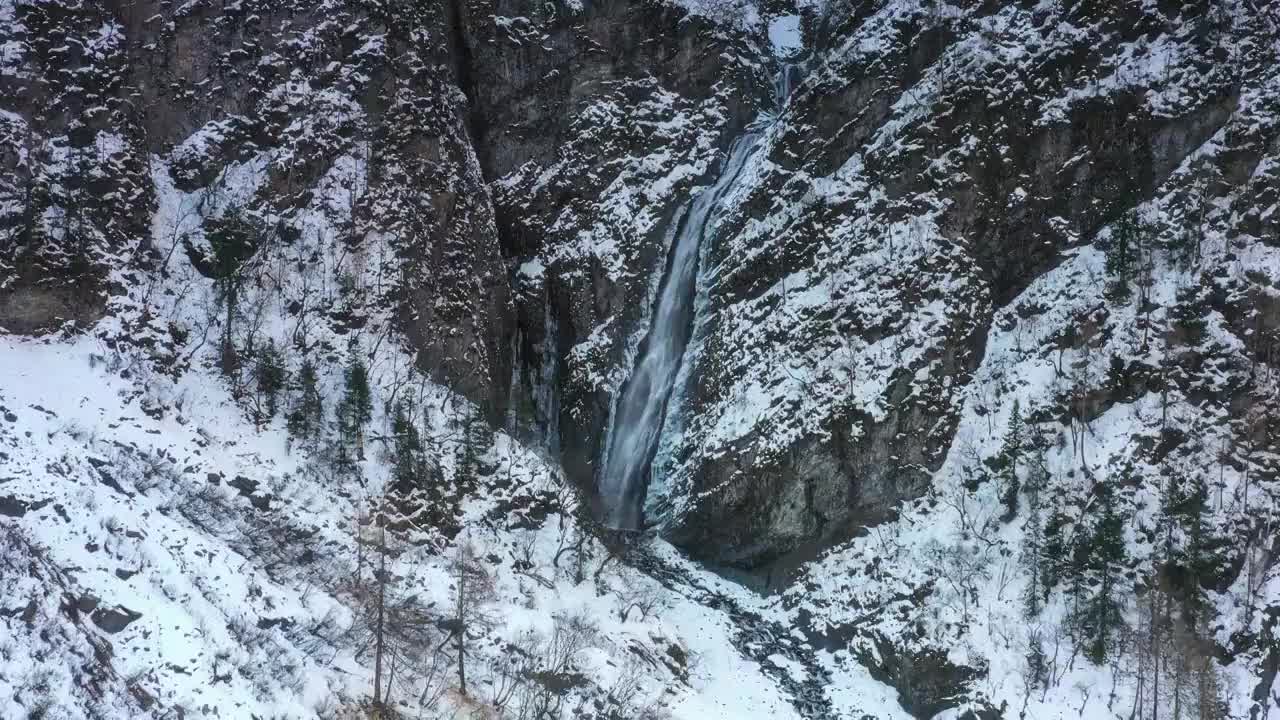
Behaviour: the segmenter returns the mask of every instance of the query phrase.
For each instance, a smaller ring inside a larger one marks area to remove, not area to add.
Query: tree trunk
[[[380,719],[382,715],[382,685],[383,661],[385,646],[384,621],[386,574],[385,529],[379,516],[379,546],[380,556],[376,582],[377,590],[377,601],[375,635],[374,709],[375,717]]]
[[[1153,584],[1151,600],[1150,639],[1152,662],[1152,707],[1151,720],[1158,720],[1160,673],[1160,640],[1158,632],[1158,619],[1159,615],[1158,596],[1159,592]],[[1159,582],[1158,577],[1155,582]]]
[[[464,698],[467,694],[465,665],[465,644],[466,624],[465,609],[466,587],[466,571],[465,562],[460,554],[459,561],[457,607],[458,626],[456,630],[457,634],[458,662],[459,688],[461,694]]]

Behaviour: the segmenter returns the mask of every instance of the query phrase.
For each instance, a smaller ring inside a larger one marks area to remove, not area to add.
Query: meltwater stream
[[[606,524],[617,529],[638,529],[642,526],[644,501],[651,465],[665,421],[671,392],[681,367],[694,322],[693,312],[701,244],[713,233],[722,215],[721,200],[732,191],[752,157],[759,151],[764,134],[780,114],[790,92],[794,66],[784,65],[775,84],[777,113],[763,115],[746,129],[732,144],[717,181],[694,196],[673,239],[670,258],[660,285],[647,335],[641,343],[636,361],[615,407],[598,488]]]

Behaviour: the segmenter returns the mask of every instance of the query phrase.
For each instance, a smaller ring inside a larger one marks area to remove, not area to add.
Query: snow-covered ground
[[[314,201],[294,218],[306,228],[294,244],[274,243],[255,258],[255,281],[244,283],[236,329],[289,349],[300,332],[319,371],[326,420],[333,415],[349,353],[359,353],[369,367],[374,396],[368,458],[359,463],[359,480],[333,475],[320,446],[291,440],[282,413],[256,421],[250,375],[227,379],[218,368],[222,312],[218,287],[186,262],[188,248],[207,248],[207,223],[250,204],[275,157],[261,155],[230,165],[213,186],[189,192],[174,187],[166,157],[152,159],[157,199],[151,238],[163,262],[144,284],[122,273],[110,316],[83,334],[0,338],[0,530],[5,538],[0,564],[8,587],[0,616],[0,692],[7,718],[47,708],[48,717],[328,717],[369,697],[373,662],[359,592],[372,578],[368,520],[390,478],[388,398],[411,387],[425,444],[447,478],[456,474],[466,419],[476,412],[466,400],[417,375],[407,349],[365,332],[348,345],[343,328],[288,307],[296,299],[362,314],[370,328],[389,327],[390,312],[376,301],[392,254],[373,233],[354,259],[326,240],[353,205],[350,188],[362,188],[361,151],[357,148],[332,164]],[[395,597],[410,597],[443,627],[456,600],[450,566],[463,542],[485,561],[495,589],[472,636],[469,697],[459,695],[448,646],[439,655],[447,669],[400,668],[390,695],[406,717],[447,717],[492,705],[510,679],[514,648],[541,647],[577,627],[568,667],[586,679],[563,692],[564,712],[683,718],[803,717],[779,677],[801,682],[806,669],[758,642],[743,648],[742,628],[720,605],[763,610],[764,600],[701,569],[658,539],[636,549],[664,571],[666,583],[616,560],[593,535],[581,541],[581,560],[565,548],[583,538],[574,493],[538,453],[497,432],[481,454],[487,475],[461,505],[456,537],[424,527],[396,536],[389,570]],[[877,705],[876,717],[897,718],[892,692],[854,670],[831,667],[846,678],[831,694],[836,707]],[[342,267],[351,277],[344,289],[316,269]],[[302,356],[289,352],[286,370],[295,378]]]
[[[91,336],[45,340],[5,337],[0,343],[1,406],[0,502],[6,539],[4,566],[7,587],[0,694],[13,712],[31,712],[46,701],[56,717],[134,717],[152,698],[155,717],[181,708],[194,717],[306,717],[353,701],[370,691],[370,658],[353,653],[352,609],[337,587],[356,564],[355,522],[372,497],[372,488],[346,485],[310,471],[311,457],[290,445],[280,419],[256,429],[218,378],[197,370],[173,380],[124,359]],[[667,706],[675,718],[801,717],[765,669],[734,646],[735,626],[724,613],[616,563],[595,582],[590,576],[607,555],[592,547],[587,579],[578,583],[552,562],[572,509],[563,507],[532,529],[515,528],[518,516],[493,515],[496,498],[478,494],[467,502],[465,538],[490,557],[499,589],[488,611],[499,621],[478,639],[473,679],[480,699],[504,640],[531,628],[550,634],[555,615],[586,617],[595,632],[572,661],[595,685],[608,691],[632,676],[640,681],[643,699]],[[405,550],[394,564],[397,592],[421,593],[443,618],[451,605],[450,546],[428,545]],[[513,476],[523,493],[559,487],[556,472],[500,434],[490,452],[497,477]],[[675,550],[655,540],[654,553],[738,603],[757,608],[763,601],[681,559]],[[653,595],[647,616],[634,609],[621,621],[618,612],[636,593]],[[95,673],[110,673],[99,700],[86,688]],[[865,707],[866,696],[843,682],[836,692]],[[443,699],[438,707],[406,707],[412,718],[449,710]],[[395,696],[413,698],[417,679],[408,675]],[[876,689],[891,714],[892,693]],[[655,658],[684,657],[666,666]]]

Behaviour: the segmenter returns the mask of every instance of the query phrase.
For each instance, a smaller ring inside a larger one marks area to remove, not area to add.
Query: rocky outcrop
[[[1092,241],[1107,224],[1154,193],[1227,128],[1251,124],[1241,98],[1270,82],[1269,51],[1230,53],[1225,48],[1242,36],[1263,37],[1271,27],[1265,17],[1229,18],[1205,8],[1188,8],[1178,21],[1128,8],[1093,5],[1054,11],[970,4],[955,16],[931,15],[925,8],[837,3],[814,23],[812,71],[796,92],[753,186],[720,232],[707,263],[705,308],[678,428],[660,458],[667,483],[649,501],[669,537],[713,560],[753,566],[803,554],[891,515],[902,500],[921,494],[955,442],[954,434],[962,389],[981,358],[994,313],[1055,264],[1066,250]],[[1127,57],[1134,44],[1175,54],[1177,61],[1160,67]],[[1256,187],[1246,194],[1263,208],[1272,190]],[[1079,29],[1091,24],[1108,28],[1104,41]]]
[[[141,614],[121,606],[113,607],[98,607],[92,610],[90,616],[94,623],[105,632],[115,634],[121,632],[131,624],[142,617]]]
[[[645,324],[668,248],[673,221],[689,190],[710,174],[732,136],[753,116],[769,87],[758,35],[661,3],[604,2],[573,10],[559,3],[531,12],[521,4],[486,6],[489,22],[472,2],[469,40],[476,69],[474,103],[484,118],[487,160],[504,247],[512,259],[519,317],[518,372],[513,401],[520,421],[540,426],[570,474],[585,489],[594,488],[596,466],[611,407]]]
[[[456,86],[452,19],[439,4],[382,5],[332,0],[318,2],[173,3],[159,1],[122,3],[45,2],[16,4],[3,30],[17,54],[6,54],[4,140],[5,193],[33,201],[6,204],[3,266],[8,271],[0,288],[0,324],[13,332],[37,332],[67,320],[89,325],[105,311],[108,291],[123,292],[130,283],[111,281],[122,273],[174,272],[169,249],[150,247],[152,232],[204,252],[203,224],[232,216],[250,218],[261,231],[254,252],[270,247],[332,280],[377,278],[374,287],[340,285],[327,308],[306,305],[314,298],[297,297],[291,308],[300,329],[311,315],[335,310],[337,322],[358,332],[369,313],[389,308],[416,349],[420,368],[499,414],[506,405],[514,316],[492,208],[468,127],[468,103]],[[171,220],[174,228],[153,228],[149,208],[160,180],[198,198],[200,207]],[[306,349],[305,331],[294,337]]]
[[[0,67],[0,93],[5,99],[0,119],[0,280],[0,328],[15,333],[42,333],[68,326],[85,329],[103,316],[109,294],[120,290],[111,273],[145,248],[148,212],[152,201],[140,114],[127,85],[129,65],[123,37],[110,27],[111,12],[94,4],[25,3],[6,6],[0,28],[0,41],[8,50]]]

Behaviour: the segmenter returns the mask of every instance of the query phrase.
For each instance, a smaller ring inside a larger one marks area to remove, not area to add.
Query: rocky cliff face
[[[1033,471],[1008,459],[1012,423],[1037,439],[1037,507],[1077,532],[1104,497],[1124,510],[1134,628],[1153,589],[1200,587],[1218,611],[1196,646],[1244,690],[1230,694],[1233,717],[1260,716],[1276,669],[1274,513],[1280,457],[1276,380],[1280,316],[1280,16],[1264,2],[829,2],[401,0],[0,1],[0,327],[14,336],[92,337],[113,353],[129,347],[173,379],[216,365],[242,405],[266,341],[333,365],[347,344],[382,363],[374,369],[386,406],[434,382],[460,396],[430,395],[441,409],[467,401],[560,468],[588,499],[595,488],[615,404],[641,345],[683,207],[714,180],[731,141],[762,114],[777,114],[702,245],[691,340],[655,458],[644,514],[660,535],[702,561],[758,574],[779,593],[759,607],[760,627],[793,627],[826,656],[803,692],[867,666],[913,716],[1077,707],[1071,684],[1120,678],[1065,666],[1037,702],[1009,689],[1033,641],[1015,631]],[[1208,483],[1212,568],[1192,581],[1167,576],[1169,486],[1192,478]],[[1036,612],[1038,626],[1067,637],[1071,611],[1057,600]],[[773,20],[801,16],[803,51],[780,49]],[[791,62],[798,82],[781,109],[773,106],[773,80]],[[862,707],[828,695],[811,708]],[[8,496],[23,515],[40,498]]]
[[[20,3],[7,8],[7,168],[7,242],[6,327],[21,332],[48,330],[67,319],[89,324],[124,287],[109,277],[125,263],[150,269],[146,204],[153,202],[152,154],[169,163],[177,189],[226,196],[217,213],[254,214],[288,243],[345,244],[318,272],[333,282],[378,244],[386,282],[372,292],[360,287],[360,301],[396,306],[426,371],[486,403],[499,418],[514,394],[520,422],[533,423],[532,394],[545,366],[574,365],[560,380],[568,421],[590,429],[607,417],[607,394],[598,394],[603,362],[622,375],[622,343],[644,308],[622,299],[654,283],[663,222],[767,91],[760,50],[732,25],[724,27],[674,6],[642,3],[545,4],[535,13],[491,3],[157,3],[138,4]],[[307,238],[307,207],[338,181],[348,193],[324,210],[342,225],[342,238]],[[579,347],[626,305],[633,317],[617,319],[606,362]],[[230,167],[263,165],[253,188],[231,187]],[[597,438],[582,429],[573,437],[589,465]],[[537,424],[556,424],[558,411],[542,406]],[[522,383],[511,391],[513,369]]]
[[[0,299],[6,329],[22,333],[52,329],[65,320],[86,327],[101,317],[110,287],[109,268],[137,250],[147,230],[147,209],[154,203],[147,178],[140,113],[129,103],[125,89],[129,65],[118,26],[101,22],[111,15],[95,9],[7,4],[4,9],[4,69],[0,76],[6,105],[3,120],[3,229],[5,237],[0,255],[4,276]],[[121,212],[128,206],[140,212]]]
[[[504,407],[510,375],[514,314],[491,203],[468,127],[469,107],[458,87],[457,15],[441,4],[353,3],[157,3],[19,3],[6,6],[6,84],[10,196],[29,200],[8,203],[4,325],[16,332],[46,331],[69,319],[84,324],[102,315],[112,294],[120,295],[145,274],[170,272],[187,259],[161,256],[148,239],[155,182],[200,195],[200,207],[183,209],[199,222],[157,230],[182,241],[193,259],[211,255],[205,232],[211,221],[240,216],[258,225],[253,244],[277,246],[318,291],[292,297],[291,312],[305,329],[307,316],[335,315],[358,331],[369,306],[394,308],[424,371],[497,410]],[[374,265],[375,286],[346,288],[342,309],[330,304],[343,280],[360,277]],[[292,339],[302,347],[309,342],[304,329]],[[168,177],[154,177],[162,163]]]
[[[670,245],[673,218],[691,189],[707,178],[732,136],[746,124],[766,97],[771,60],[762,54],[758,39],[732,24],[722,25],[671,6],[640,3],[593,3],[579,15],[499,23],[500,36],[488,45],[483,67],[505,71],[479,84],[493,149],[493,191],[506,248],[511,252],[520,316],[521,382],[514,388],[525,419],[540,425],[568,471],[586,489],[592,488],[612,405],[642,335]]]
[[[1266,155],[1277,141],[1264,98],[1275,79],[1271,20],[1263,14],[1192,5],[1153,14],[1128,6],[1023,7],[970,3],[954,6],[834,3],[813,21],[811,68],[770,142],[770,150],[709,254],[699,352],[685,398],[687,427],[672,440],[666,469],[673,485],[652,501],[672,537],[719,560],[759,564],[820,537],[840,537],[889,514],[903,500],[921,495],[955,443],[959,410],[996,315],[1073,249],[1092,244],[1109,222],[1153,199],[1174,193],[1181,197],[1153,232],[1162,251],[1177,233],[1208,231],[1177,227],[1188,218],[1201,218],[1220,196],[1240,218],[1270,216],[1275,190]],[[1265,308],[1246,304],[1228,314],[1238,318],[1267,315]],[[1258,228],[1258,242],[1272,243],[1274,228]],[[1257,293],[1273,292],[1265,279]]]

